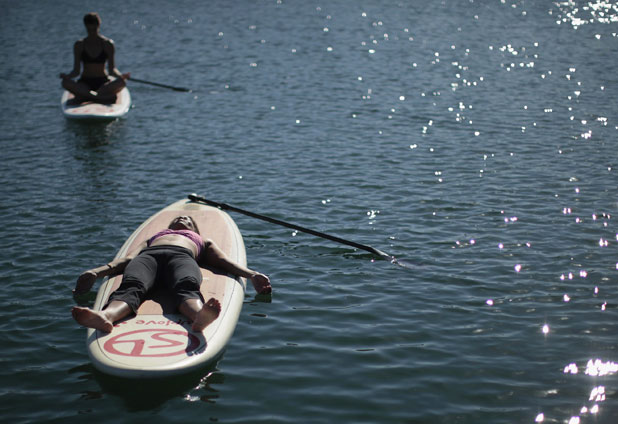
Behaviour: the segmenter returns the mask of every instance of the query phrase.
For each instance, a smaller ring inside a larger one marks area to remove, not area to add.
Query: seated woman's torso
[[[80,58],[82,62],[82,77],[91,78],[104,77],[108,75],[105,69],[105,64],[108,58],[108,55],[106,51],[105,41],[102,39],[96,40],[89,43],[88,44],[85,39],[81,41],[82,54]],[[89,54],[94,52],[94,55]]]
[[[95,63],[83,63],[83,67],[81,77],[92,78],[105,77],[108,75],[105,69],[105,64]]]

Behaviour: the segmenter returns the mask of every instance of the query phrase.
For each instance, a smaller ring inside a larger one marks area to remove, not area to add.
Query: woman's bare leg
[[[76,99],[80,101],[87,100],[91,100],[91,101],[96,99],[96,92],[90,90],[90,88],[85,84],[81,82],[77,82],[70,79],[64,79],[62,82],[62,87],[75,95]]]
[[[72,308],[72,314],[74,318],[79,324],[89,328],[92,328],[107,332],[112,332],[113,328],[113,323],[127,316],[132,313],[132,311],[128,304],[122,301],[114,300],[102,311],[96,311],[89,308],[79,307],[77,306]]]
[[[122,90],[126,85],[126,81],[122,78],[117,78],[113,80],[106,83],[97,90],[97,93],[100,98],[114,98],[116,94]]]
[[[189,299],[183,302],[179,307],[180,312],[192,321],[193,321],[192,330],[198,332],[202,331],[218,317],[221,310],[221,306],[218,300],[214,298],[210,298],[204,305],[200,299]]]

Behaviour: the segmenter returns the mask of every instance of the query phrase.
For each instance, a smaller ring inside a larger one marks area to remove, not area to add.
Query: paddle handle
[[[150,85],[171,89],[177,91],[188,92],[192,91],[190,89],[181,87],[177,87],[169,85],[159,83],[140,79],[132,77],[130,77],[129,80],[132,81]]]
[[[187,196],[191,201],[204,203],[224,210],[228,210],[240,213],[262,220],[293,229],[320,237],[339,243],[344,244],[364,250],[381,257],[390,261],[394,259],[391,255],[369,246],[365,245],[313,230],[293,224],[263,215],[258,214],[222,203],[214,202],[196,194],[191,194]]]

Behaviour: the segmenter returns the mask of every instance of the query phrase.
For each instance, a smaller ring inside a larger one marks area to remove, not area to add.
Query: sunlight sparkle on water
[[[594,360],[590,359],[587,363],[586,367],[585,374],[596,377],[597,376],[602,376],[614,374],[618,371],[618,364],[610,361],[604,362],[599,359]]]
[[[543,335],[544,334],[548,334],[549,332],[549,326],[546,324],[544,324],[542,328]]]
[[[536,423],[540,423],[544,421],[544,414],[542,413],[540,413],[536,416],[535,421]]]

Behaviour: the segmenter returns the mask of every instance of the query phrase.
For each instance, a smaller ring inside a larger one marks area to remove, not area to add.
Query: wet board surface
[[[73,94],[68,91],[64,90],[61,100],[61,105],[64,116],[68,119],[97,120],[110,120],[122,117],[129,111],[131,104],[131,97],[128,88],[124,87],[117,95],[115,104],[107,104],[91,102],[87,102],[77,103]]]
[[[205,301],[214,296],[221,304],[221,314],[202,332],[192,332],[189,320],[178,311],[163,291],[159,291],[141,305],[136,315],[116,323],[111,334],[88,328],[87,343],[89,355],[95,367],[105,373],[128,378],[159,377],[186,373],[211,363],[220,357],[233,333],[241,311],[246,287],[245,279],[232,277],[217,271],[202,268],[203,281],[200,288]],[[213,240],[231,260],[246,266],[246,255],[243,239],[236,225],[229,215],[219,209],[185,200],[180,200],[165,208],[148,219],[129,237],[116,256],[123,257],[160,230],[166,228],[173,219],[180,215],[189,215],[194,219],[203,238]],[[106,303],[111,293],[121,284],[121,275],[103,281],[93,308],[99,311]]]

